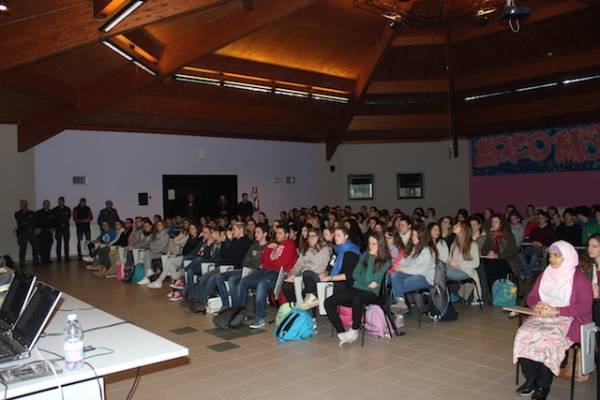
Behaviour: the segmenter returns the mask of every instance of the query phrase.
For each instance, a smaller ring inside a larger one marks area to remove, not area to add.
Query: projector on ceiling
[[[527,6],[506,5],[504,8],[501,15],[501,20],[516,19],[522,19],[528,17],[531,13],[531,7]]]

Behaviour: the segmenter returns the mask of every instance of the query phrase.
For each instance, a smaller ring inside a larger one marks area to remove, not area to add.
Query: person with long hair
[[[392,308],[401,312],[407,309],[406,301],[404,297],[405,293],[420,289],[424,289],[429,287],[434,284],[435,268],[438,257],[436,246],[429,234],[427,229],[413,230],[411,239],[413,246],[411,252],[399,263],[394,268],[394,272],[391,277],[393,293],[396,301]]]
[[[454,234],[452,230],[452,218],[448,216],[445,216],[440,219],[439,224],[441,232],[441,238],[445,240],[448,247],[451,245],[454,239]]]
[[[354,281],[352,287],[339,291],[325,300],[325,307],[328,318],[336,330],[340,347],[345,343],[352,343],[357,339],[360,328],[364,305],[376,303],[387,271],[391,264],[389,250],[382,234],[371,233],[368,237],[368,250],[362,255],[360,260],[354,269],[352,276]],[[346,332],[337,311],[337,307],[346,304],[352,304],[352,328]]]
[[[476,270],[479,266],[480,260],[479,248],[476,242],[472,240],[472,233],[469,224],[463,221],[459,221],[453,226],[453,231],[456,236],[455,240],[450,248],[447,265],[447,280],[458,282],[468,278],[472,278],[477,286],[477,290],[480,295],[483,293],[478,274]],[[468,298],[467,293],[462,293],[462,298]],[[475,302],[483,300],[475,298]]]
[[[349,239],[354,243],[360,248],[362,249],[363,245],[363,236],[357,221],[353,218],[349,218],[344,221],[344,225],[348,231]]]
[[[599,285],[600,263],[600,234],[594,234],[588,238],[586,246],[586,251],[581,258],[581,270],[585,273],[592,284],[594,302],[593,309],[593,319],[596,325],[600,325],[600,289]]]
[[[404,258],[405,254],[405,248],[399,233],[394,227],[387,228],[384,236],[386,240],[387,245],[390,251],[392,267],[397,264]]]
[[[483,229],[483,225],[482,218],[477,215],[472,215],[474,216],[469,217],[468,222],[471,229],[471,236],[472,240],[476,242],[478,246],[479,251],[481,251],[487,239],[487,233]]]
[[[438,260],[444,263],[447,263],[449,252],[449,246],[445,240],[441,236],[441,229],[439,223],[434,222],[427,225],[428,234],[431,239],[435,244],[438,254]],[[451,233],[454,235],[454,232]]]
[[[559,241],[551,244],[549,248],[549,264],[539,276],[527,298],[527,305],[535,312],[519,328],[515,337],[513,351],[513,363],[519,362],[526,379],[525,383],[516,390],[520,396],[530,396],[534,400],[545,400],[549,394],[554,375],[558,376],[566,352],[572,344],[581,342],[580,326],[592,321],[592,287],[585,274],[578,269],[579,257],[574,247],[566,241]]]
[[[311,293],[316,301],[317,289],[317,284],[320,275],[326,271],[332,252],[332,248],[324,244],[321,232],[318,228],[309,227],[307,230],[307,238],[300,248],[298,258],[294,266],[288,275],[283,286],[283,291],[284,295],[289,302],[293,302],[297,301],[295,293],[294,283],[296,279],[302,279],[305,288],[304,292],[307,297]]]
[[[496,214],[491,218],[490,225],[490,229],[481,252],[483,256],[482,261],[486,274],[488,283],[491,287],[496,280],[503,278],[511,274],[517,279],[520,275],[519,253],[513,236],[504,218],[501,214]]]

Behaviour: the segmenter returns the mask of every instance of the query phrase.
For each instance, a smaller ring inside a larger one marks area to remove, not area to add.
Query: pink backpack
[[[116,270],[116,279],[119,280],[123,280],[124,277],[125,263],[118,263],[115,268]]]
[[[339,306],[338,309],[338,313],[340,318],[343,325],[343,326],[347,328],[352,326],[352,309],[351,307],[343,306]]]
[[[389,334],[387,317],[380,306],[372,304],[368,306],[366,313],[366,320],[364,324],[364,327],[367,333],[371,334],[378,337],[389,337]]]

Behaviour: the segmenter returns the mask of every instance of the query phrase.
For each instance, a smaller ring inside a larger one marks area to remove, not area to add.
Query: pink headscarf
[[[572,245],[565,241],[557,241],[550,246],[550,251],[560,253],[564,259],[559,268],[554,268],[549,264],[543,272],[539,288],[540,299],[553,307],[564,307],[569,305],[573,286],[574,274],[579,262],[578,253]]]

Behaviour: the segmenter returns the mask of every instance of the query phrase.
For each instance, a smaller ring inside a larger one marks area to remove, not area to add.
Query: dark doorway
[[[163,175],[163,208],[166,217],[172,217],[178,214],[184,216],[187,203],[187,196],[192,193],[195,198],[194,213],[197,219],[201,216],[209,216],[214,217],[219,214],[218,207],[218,199],[221,194],[225,196],[231,214],[237,203],[237,175]]]

